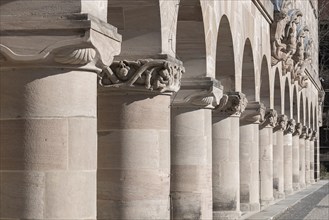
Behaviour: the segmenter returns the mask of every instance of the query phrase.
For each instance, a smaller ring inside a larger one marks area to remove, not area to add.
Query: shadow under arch
[[[242,92],[245,94],[248,101],[255,101],[256,97],[256,76],[255,72],[254,63],[253,52],[251,43],[248,37],[245,43],[243,55],[242,70]]]
[[[276,68],[274,80],[274,87],[273,96],[274,94],[273,103],[274,108],[278,113],[279,114],[283,114],[281,107],[281,98],[282,100],[281,93],[281,87],[280,74],[278,68]]]
[[[264,55],[262,60],[261,69],[260,88],[260,101],[267,107],[265,108],[270,108],[273,106],[270,106],[271,95],[270,90],[270,80],[269,75],[268,62],[266,56]]]
[[[285,115],[289,116],[288,117],[288,119],[291,119],[292,118],[291,103],[290,90],[290,86],[289,86],[290,84],[288,80],[288,78],[285,79],[284,90],[284,103],[281,104],[285,107],[284,108],[283,111]]]
[[[303,93],[301,91],[300,96],[300,101],[299,105],[300,111],[299,109],[300,113],[300,123],[302,123],[304,127],[305,125],[306,127],[305,114],[305,102]]]
[[[118,1],[108,1],[108,22],[118,28],[118,32],[122,35],[122,43],[121,52],[118,57],[123,57],[127,59],[148,58],[161,53],[161,18],[159,1],[149,0],[138,1],[124,0]]]
[[[226,15],[223,15],[220,21],[217,38],[216,57],[216,79],[220,81],[224,88],[224,92],[232,92],[236,91],[235,72],[235,58],[234,54],[233,41],[231,29],[229,21]]]
[[[176,53],[178,59],[184,62],[185,72],[186,72],[183,76],[184,78],[189,77],[195,77],[206,76],[206,45],[205,38],[204,25],[200,0],[181,0],[179,6],[177,26]]]
[[[308,99],[306,96],[305,103],[305,127],[306,125],[309,129],[310,127],[310,122],[309,107]]]
[[[293,93],[292,106],[293,104],[292,108],[293,112],[292,111],[293,119],[297,122],[295,123],[300,122],[298,110],[298,98],[297,93],[298,95],[298,90],[297,86],[293,86]]]

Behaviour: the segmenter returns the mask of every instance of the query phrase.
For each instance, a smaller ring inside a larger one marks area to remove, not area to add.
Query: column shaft
[[[306,157],[305,153],[305,142],[306,142],[304,137],[300,137],[299,142],[299,155],[300,153],[299,162],[299,183],[301,188],[305,188],[306,184],[305,178],[306,174],[305,169],[306,165],[305,161]]]
[[[195,110],[183,107],[177,108],[173,107],[171,111],[172,116],[171,125],[171,136],[172,140],[171,145],[171,172],[172,176],[171,180],[172,216],[173,219],[211,219],[213,214],[212,211],[212,156],[211,133],[211,110],[207,109],[201,109]]]
[[[307,139],[305,141],[305,179],[306,185],[309,185],[310,183],[310,141],[311,140]]]
[[[98,133],[99,137],[97,182],[98,188],[98,219],[170,219],[170,213],[170,138],[170,96],[162,95],[152,96],[149,94],[128,93],[117,94],[109,92],[99,94],[98,99],[99,110]]]
[[[299,147],[300,141],[299,136],[298,134],[294,134],[292,138],[293,143],[292,150],[292,167],[293,183],[293,187],[294,191],[298,191],[299,189],[299,177],[300,179],[299,172],[299,166],[300,162]]]
[[[284,196],[284,165],[283,161],[284,157],[284,148],[283,137],[284,135],[282,130],[278,130],[273,133],[273,143],[274,141],[273,148],[273,180],[274,196],[276,199],[283,198]]]
[[[238,219],[240,215],[240,201],[239,156],[239,116],[229,116],[229,117],[213,115],[213,128],[212,130],[213,136],[213,203],[214,219]]]
[[[259,185],[259,123],[252,123],[250,124],[240,125],[240,199],[241,211],[260,211]]]
[[[314,146],[315,148],[314,143],[315,143],[313,139],[311,139],[310,142],[310,182],[313,183],[315,182],[314,174],[315,176],[314,167]]]
[[[97,77],[95,73],[84,71],[73,71],[38,67],[34,69],[1,70],[0,79],[1,121],[0,132],[1,163],[0,172],[0,219],[69,219],[73,220],[82,219],[96,219],[96,177],[97,139],[96,116],[96,81]]]
[[[292,171],[292,134],[290,133],[288,133],[284,135],[284,190],[286,195],[287,195],[291,194],[293,190],[292,185],[292,178],[293,180]]]
[[[261,204],[262,206],[266,206],[270,204],[274,199],[273,194],[273,128],[269,126],[261,129],[260,128],[259,135],[259,141],[260,155],[259,159],[260,163],[260,194]]]

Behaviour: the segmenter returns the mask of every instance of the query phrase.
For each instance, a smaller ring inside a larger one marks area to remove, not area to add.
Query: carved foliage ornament
[[[294,119],[291,119],[287,121],[287,124],[285,132],[287,134],[292,134],[296,131],[295,130],[296,123]]]
[[[304,127],[303,125],[301,133],[300,138],[306,138],[308,133],[308,129],[305,125]]]
[[[260,102],[249,102],[245,110],[241,115],[240,120],[241,121],[244,123],[260,123],[264,122],[264,120],[265,112],[266,108],[264,104]]]
[[[299,137],[302,133],[302,131],[303,125],[301,123],[297,123],[295,127],[295,130],[294,135],[299,135]]]
[[[267,109],[265,113],[264,120],[263,124],[262,122],[262,127],[271,126],[271,127],[275,127],[277,123],[277,119],[278,115],[276,110],[272,109]]]
[[[311,139],[313,142],[317,137],[317,131],[313,130],[315,131],[312,132]]]
[[[136,61],[116,61],[110,66],[104,69],[100,76],[99,82],[101,86],[109,88],[117,88],[126,89],[141,90],[145,90],[163,93],[168,92],[176,92],[180,89],[181,79],[182,75],[185,71],[184,67],[180,64],[165,60],[159,59],[160,60],[146,59],[141,59]]]
[[[277,119],[277,123],[275,129],[276,130],[282,130],[282,131],[286,129],[288,119],[286,115],[279,115]]]
[[[214,111],[214,113],[230,116],[240,116],[241,113],[244,112],[245,109],[248,103],[248,101],[244,94],[243,93],[235,92],[230,92],[225,94],[224,94],[221,100],[220,101],[219,105]]]
[[[189,96],[185,98],[185,102],[195,106],[212,109],[218,106],[222,92],[223,91],[219,88],[213,87],[209,89],[210,90],[200,92],[190,95]]]
[[[307,88],[308,84],[308,78],[305,73],[306,68],[313,61],[311,60],[313,40],[307,36],[309,36],[309,28],[306,26],[301,24],[301,19],[303,15],[301,11],[297,9],[288,9],[292,4],[291,0],[272,0],[275,6],[275,20],[272,26],[272,34],[271,38],[272,50],[272,65],[277,65],[280,61],[282,64],[282,73],[284,75],[290,72],[293,84],[296,80],[301,88]]]

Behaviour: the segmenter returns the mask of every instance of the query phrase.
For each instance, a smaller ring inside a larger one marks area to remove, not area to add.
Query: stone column
[[[299,172],[300,156],[299,150],[300,146],[300,137],[302,129],[302,125],[301,123],[297,123],[295,127],[295,132],[293,133],[292,142],[293,140],[292,147],[292,163],[293,189],[294,191],[298,191],[300,188],[299,182],[300,180]]]
[[[274,197],[275,199],[279,199],[284,198],[284,137],[283,139],[284,135],[283,133],[285,128],[286,130],[287,120],[288,120],[286,115],[279,115],[278,118],[277,122],[277,126],[273,129],[273,179]]]
[[[261,206],[264,207],[268,206],[274,200],[273,193],[273,128],[277,122],[277,112],[271,108],[266,111],[264,122],[260,125],[259,136],[259,147],[260,151],[259,155],[260,171],[260,198]]]
[[[246,110],[242,114],[240,120],[240,203],[241,211],[260,211],[259,180],[259,123],[263,121],[265,112],[265,107],[262,103],[256,102],[252,102],[247,104]]]
[[[320,181],[320,153],[319,144],[319,140],[318,136],[316,136],[314,141],[315,147],[314,145],[315,155],[315,166],[314,164],[315,172],[315,181]],[[318,129],[317,127],[316,129]]]
[[[293,186],[292,181],[293,183],[292,164],[292,139],[292,135],[295,131],[295,128],[296,124],[294,119],[289,119],[291,120],[288,120],[286,129],[284,132],[284,187],[285,195],[290,195],[293,191]]]
[[[312,129],[308,128],[307,129],[307,133],[305,141],[305,179],[306,185],[310,185],[311,181],[310,183],[310,140],[312,132]]]
[[[104,87],[99,90],[98,99],[99,110],[98,133],[99,137],[97,182],[98,186],[98,219],[170,219],[170,213],[170,103],[170,95],[179,90],[181,77],[184,70],[180,61],[168,58],[166,59],[146,59],[134,61],[116,61],[101,74],[100,84]]]
[[[318,133],[314,130],[313,129],[310,139],[310,181],[312,184],[315,183],[315,173],[314,164],[315,158],[314,160],[315,152],[315,145],[316,133]]]
[[[183,79],[181,89],[175,97],[171,111],[171,180],[170,191],[171,195],[172,219],[212,219],[212,158],[212,124],[211,109],[217,107],[222,96],[222,87],[217,80],[207,77],[195,79]]]
[[[306,174],[305,169],[306,165],[305,161],[306,157],[305,152],[305,141],[307,134],[307,127],[305,126],[303,126],[302,129],[299,142],[299,155],[300,153],[299,162],[299,180],[300,188],[305,188],[306,186],[306,182],[305,178]]]
[[[244,94],[238,92],[226,93],[221,101],[221,104],[219,108],[213,111],[213,117],[212,121],[213,125],[212,129],[213,155],[212,163],[213,163],[212,177],[213,183],[213,219],[217,220],[226,219],[239,219],[240,215],[240,182],[239,159],[239,119],[240,115],[244,110],[247,104],[247,100]]]
[[[47,219],[60,220],[96,219],[96,179],[97,157],[97,111],[96,107],[97,91],[97,75],[104,66],[112,62],[112,55],[120,53],[120,37],[113,28],[97,19],[90,18],[86,15],[75,14],[71,16],[55,17],[35,17],[24,20],[18,16],[8,16],[1,17],[0,58],[0,113],[0,150],[1,154],[0,179],[0,219]],[[12,33],[11,35],[2,35],[3,32]],[[49,2],[42,2],[43,6]],[[26,7],[32,6],[27,3]]]

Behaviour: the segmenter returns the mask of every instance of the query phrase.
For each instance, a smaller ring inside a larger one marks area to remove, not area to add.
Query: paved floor
[[[287,197],[285,199],[278,202],[272,205],[265,209],[260,212],[250,216],[247,216],[243,219],[254,220],[271,220],[275,219],[282,220],[323,220],[321,219],[329,220],[329,185],[328,181],[320,181],[303,190]]]

